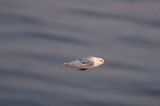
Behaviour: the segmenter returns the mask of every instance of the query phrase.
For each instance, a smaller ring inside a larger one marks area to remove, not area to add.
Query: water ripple
[[[136,16],[123,15],[119,14],[105,13],[93,11],[85,10],[76,9],[78,10],[74,9],[70,9],[65,11],[68,13],[77,14],[79,14],[81,16],[88,16],[94,18],[99,18],[110,19],[114,20],[112,19],[118,20],[127,21],[131,22],[145,25],[154,27],[158,27],[159,29],[160,25],[160,21],[158,20],[154,20],[150,19],[149,21],[149,19],[134,17]]]
[[[39,40],[37,39],[48,41],[52,41],[64,43],[72,44],[89,46],[91,43],[91,42],[76,38],[67,36],[68,35],[54,34],[55,33],[51,34],[42,32],[13,32],[15,33],[4,32],[0,37],[1,38],[5,38],[12,39],[10,38],[15,39],[20,39],[18,38],[25,40],[26,38],[30,39]]]
[[[140,46],[144,47],[155,48],[160,48],[160,41],[155,41],[157,40],[150,41],[152,40],[148,39],[144,36],[143,37],[135,35],[136,36],[125,35],[127,36],[124,36],[118,37],[118,40],[127,44],[131,44],[138,47]]]
[[[9,13],[11,14],[4,13],[0,13],[0,23],[3,24],[25,24],[29,25],[27,24],[32,25],[36,25],[41,26],[47,24],[45,23],[40,19],[36,17],[32,16],[19,14],[14,14],[16,13],[13,14]]]

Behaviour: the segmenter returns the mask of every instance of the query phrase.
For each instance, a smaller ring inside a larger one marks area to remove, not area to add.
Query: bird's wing
[[[83,63],[83,67],[87,67],[85,68],[92,66],[94,63],[94,61],[90,59],[86,58],[83,58],[79,59],[79,60],[82,65]]]

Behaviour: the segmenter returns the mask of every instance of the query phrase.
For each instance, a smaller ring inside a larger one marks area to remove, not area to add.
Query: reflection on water
[[[159,79],[160,47],[160,23],[159,0],[89,0],[85,1],[71,0],[66,1],[52,0],[33,0],[21,1],[17,0],[11,1],[4,0],[0,2],[0,83],[0,105],[3,106],[71,106],[151,106],[160,106],[160,90]],[[63,63],[79,57],[89,56],[90,55],[104,57],[108,62],[108,67],[104,66],[96,69],[83,72],[68,68],[64,68],[62,65]]]

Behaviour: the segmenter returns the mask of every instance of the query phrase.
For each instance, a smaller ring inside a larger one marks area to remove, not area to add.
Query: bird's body
[[[82,71],[93,68],[97,67],[103,64],[104,64],[104,60],[102,58],[90,56],[88,57],[82,58],[72,61],[68,63],[64,63],[64,66],[72,67],[76,68],[81,71]]]

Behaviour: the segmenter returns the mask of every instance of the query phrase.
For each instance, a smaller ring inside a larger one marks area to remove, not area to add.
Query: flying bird
[[[76,68],[81,71],[85,71],[85,70],[94,68],[99,66],[103,64],[104,64],[105,60],[104,62],[104,59],[97,57],[91,56],[87,56],[89,57],[80,58],[76,60],[66,63],[62,64],[65,66]]]

